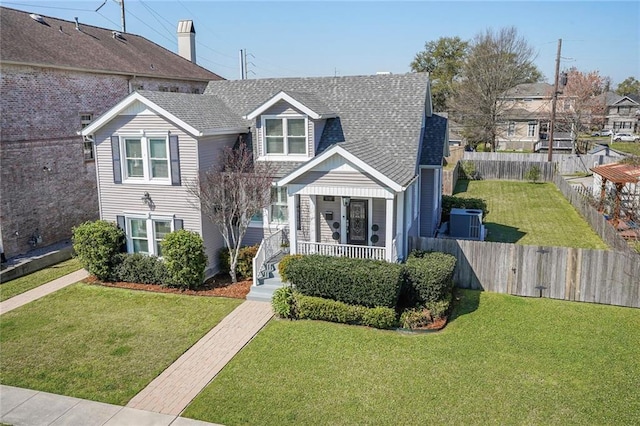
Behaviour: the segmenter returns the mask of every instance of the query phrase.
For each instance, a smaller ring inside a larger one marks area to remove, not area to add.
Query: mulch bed
[[[161,293],[216,297],[225,297],[241,299],[245,299],[250,290],[252,283],[252,279],[232,283],[230,277],[226,274],[220,274],[206,281],[201,288],[194,290],[183,289],[158,285],[121,282],[103,282],[99,280],[94,276],[90,276],[82,281],[86,283],[96,285],[102,285],[108,287],[124,288],[128,289]]]

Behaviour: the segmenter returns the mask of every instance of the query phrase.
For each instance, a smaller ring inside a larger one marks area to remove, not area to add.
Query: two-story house
[[[255,160],[278,163],[278,175],[274,177],[272,204],[255,221],[246,238],[247,243],[263,242],[283,229],[288,235],[291,253],[315,253],[336,254],[396,261],[407,256],[409,236],[433,236],[439,224],[443,157],[448,151],[447,119],[432,112],[428,75],[416,74],[225,81],[211,81],[203,95],[149,92],[143,91],[131,94],[82,131],[85,135],[94,134],[101,219],[117,222],[126,231],[129,251],[161,255],[158,243],[167,232],[180,228],[196,231],[203,236],[209,261],[208,276],[218,271],[218,252],[224,243],[215,226],[201,213],[197,198],[189,192],[186,184],[217,161],[221,148],[235,144],[239,138],[251,144]]]
[[[607,99],[606,122],[605,128],[610,129],[615,133],[640,133],[640,97],[633,95],[620,96],[612,93]]]
[[[180,56],[140,36],[87,25],[77,22],[0,7],[0,250],[8,257],[70,238],[72,226],[98,217],[98,199],[93,144],[88,134],[84,139],[76,133],[134,90],[144,90],[190,93],[202,93],[210,81],[222,78],[195,64],[195,30],[191,21],[180,21],[178,37],[184,50]]]

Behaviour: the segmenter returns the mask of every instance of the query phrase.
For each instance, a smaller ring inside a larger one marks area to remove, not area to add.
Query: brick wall
[[[76,134],[81,128],[80,115],[90,113],[96,118],[129,94],[129,80],[128,76],[94,74],[83,72],[3,64],[0,71],[0,222],[1,248],[8,257],[26,252],[34,247],[28,242],[35,233],[41,236],[40,247],[70,238],[72,227],[85,221],[98,219],[98,202],[94,161],[84,161],[82,138]],[[194,89],[204,92],[207,83],[144,78],[132,80],[132,84],[142,84],[145,90],[158,90],[162,87],[177,87],[180,92],[192,93]]]

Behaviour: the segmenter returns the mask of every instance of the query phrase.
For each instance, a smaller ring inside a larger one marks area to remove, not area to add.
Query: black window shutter
[[[181,219],[174,219],[174,229],[175,231],[179,230],[184,229],[183,226],[183,220]]]
[[[114,180],[114,184],[122,184],[122,172],[120,155],[120,151],[119,136],[111,136],[111,144],[113,164]]]
[[[116,215],[117,223],[118,227],[122,229],[122,230],[126,232],[126,227],[125,216],[118,215],[117,217]]]
[[[180,165],[179,157],[178,140],[178,135],[169,135],[169,149],[171,172],[171,181],[172,185],[177,186],[181,186]]]

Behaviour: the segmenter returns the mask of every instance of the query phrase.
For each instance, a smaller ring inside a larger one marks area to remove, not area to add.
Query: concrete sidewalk
[[[180,414],[187,406],[237,353],[247,344],[268,321],[273,315],[271,304],[266,302],[252,301],[245,301],[225,318],[130,401],[127,407],[176,416]]]
[[[87,271],[83,269],[79,270],[42,285],[26,292],[15,296],[0,303],[0,315],[40,298],[79,281],[85,278],[89,275]]]
[[[181,426],[204,426],[213,424],[171,415],[161,414],[114,405],[53,394],[8,386],[0,385],[0,422],[16,426],[28,426],[45,425],[60,426],[64,425],[87,426]]]

